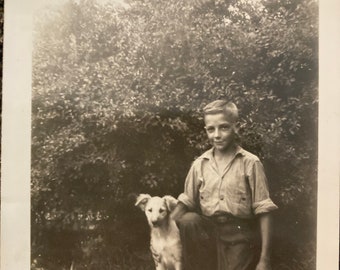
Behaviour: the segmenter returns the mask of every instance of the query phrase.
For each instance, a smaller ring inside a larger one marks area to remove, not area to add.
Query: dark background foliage
[[[280,209],[274,213],[275,225],[273,256],[273,269],[315,269],[317,132],[318,38],[317,20],[318,6],[314,0],[204,1],[152,0],[128,0],[124,5],[100,4],[90,0],[76,1],[70,0],[58,9],[41,11],[35,21],[33,67],[32,131],[32,269],[70,269],[71,263],[74,269],[154,269],[148,250],[148,228],[143,213],[134,207],[134,195],[140,193],[177,196],[183,189],[184,179],[192,161],[208,147],[203,128],[201,108],[213,99],[224,98],[234,101],[240,109],[242,146],[260,157],[264,164],[270,183],[272,197]]]

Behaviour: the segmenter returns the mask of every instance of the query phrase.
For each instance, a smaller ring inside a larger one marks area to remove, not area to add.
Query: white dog
[[[182,248],[180,240],[179,230],[174,220],[170,219],[170,214],[177,204],[177,200],[170,196],[164,196],[163,198],[157,197],[152,197],[148,194],[140,194],[137,199],[135,205],[141,208],[141,210],[145,212],[151,231],[151,236],[150,247],[157,270],[182,270]]]

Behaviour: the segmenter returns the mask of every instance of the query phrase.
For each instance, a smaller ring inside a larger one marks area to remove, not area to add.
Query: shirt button
[[[220,200],[224,200],[224,196],[222,195],[220,195]]]

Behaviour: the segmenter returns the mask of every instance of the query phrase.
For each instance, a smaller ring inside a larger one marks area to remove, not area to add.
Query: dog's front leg
[[[182,270],[182,263],[180,262],[176,262],[175,265],[175,270]]]
[[[157,270],[163,270],[163,268],[160,258],[160,256],[153,253],[152,254],[152,255],[156,269]]]
[[[163,264],[157,260],[154,259],[154,263],[155,263],[156,270],[167,270]]]
[[[155,249],[154,249],[151,244],[150,248],[154,262],[156,269],[157,270],[167,270],[163,267],[162,263],[162,260],[161,255],[157,253]]]
[[[162,264],[158,264],[158,267],[157,265],[156,270],[167,270]]]

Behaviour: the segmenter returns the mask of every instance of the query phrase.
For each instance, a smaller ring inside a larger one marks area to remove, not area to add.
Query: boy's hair
[[[236,105],[232,102],[231,102],[224,100],[216,100],[208,104],[203,108],[203,112],[204,116],[207,115],[212,114],[223,113],[225,114],[227,118],[231,120],[231,122],[237,122],[238,120],[238,109]]]

